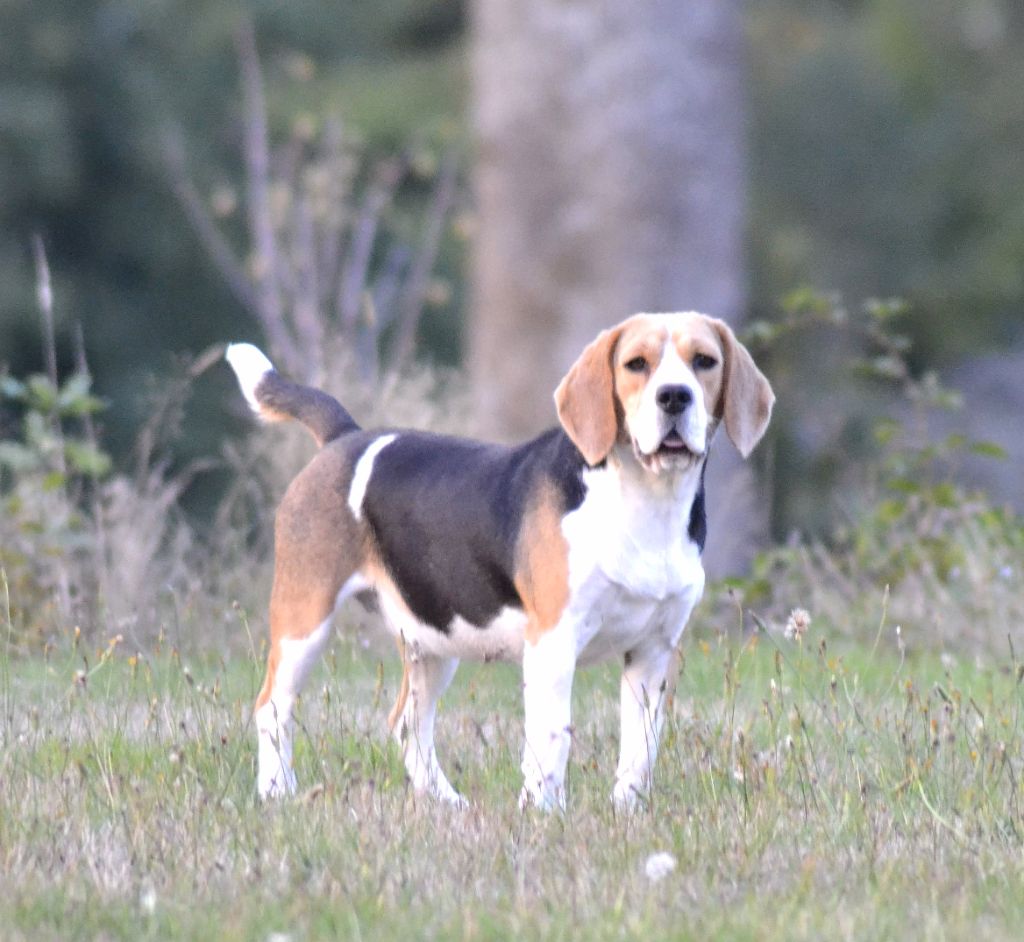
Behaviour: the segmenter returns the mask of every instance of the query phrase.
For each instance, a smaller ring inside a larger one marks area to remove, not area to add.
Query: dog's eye
[[[647,360],[641,356],[637,356],[624,363],[624,365],[627,370],[638,373],[646,370],[648,365]]]
[[[695,370],[707,370],[716,366],[718,361],[712,357],[705,354],[698,354],[694,357],[692,365]]]

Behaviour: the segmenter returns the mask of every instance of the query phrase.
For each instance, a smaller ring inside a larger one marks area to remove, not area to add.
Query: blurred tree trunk
[[[638,311],[700,310],[737,323],[744,311],[744,38],[741,0],[640,0],[634,4],[594,0],[475,0],[471,3],[475,126],[478,148],[474,179],[480,224],[475,246],[469,357],[482,419],[497,437],[520,438],[552,424],[552,391],[566,369],[598,331]],[[740,568],[764,519],[751,502],[752,484],[731,447],[719,442],[709,486],[712,521],[709,554],[712,572]],[[727,521],[716,509],[728,504]]]

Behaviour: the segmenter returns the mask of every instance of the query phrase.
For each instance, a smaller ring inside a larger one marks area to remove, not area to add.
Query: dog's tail
[[[263,420],[269,422],[296,419],[308,428],[319,445],[322,446],[348,432],[359,430],[359,426],[339,402],[325,392],[287,380],[278,373],[264,353],[252,344],[238,343],[227,346],[225,358],[234,370],[243,393],[253,411]]]

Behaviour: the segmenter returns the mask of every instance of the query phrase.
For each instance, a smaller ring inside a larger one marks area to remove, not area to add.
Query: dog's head
[[[729,326],[720,320],[691,312],[667,314],[638,314],[601,333],[583,352],[555,391],[556,410],[566,432],[591,467],[604,461],[617,443],[630,444],[639,463],[652,472],[684,470],[703,460],[718,422],[724,421],[728,435],[745,458],[752,451],[767,427],[775,397],[768,382]]]

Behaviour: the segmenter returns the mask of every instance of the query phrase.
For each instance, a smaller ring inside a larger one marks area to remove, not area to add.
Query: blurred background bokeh
[[[496,438],[525,434],[554,422],[550,391],[586,338],[637,309],[704,309],[740,325],[780,322],[808,288],[853,311],[870,299],[902,298],[896,324],[913,343],[906,358],[915,376],[933,368],[964,390],[966,408],[945,420],[1024,458],[1024,11],[1018,0],[854,0],[615,4],[529,0],[379,0],[373,3],[237,3],[230,0],[6,0],[0,20],[0,370],[17,377],[44,370],[31,237],[41,235],[53,274],[58,362],[70,370],[83,351],[107,407],[98,420],[116,463],[125,461],[152,406],[145,390],[181,369],[180,360],[231,338],[260,341],[292,372],[329,385],[339,338],[368,389],[415,360],[466,369],[476,407],[474,427]],[[780,540],[793,531],[823,535],[835,524],[830,495],[848,483],[848,465],[875,446],[868,419],[879,411],[878,391],[838,377],[838,361],[856,341],[824,324],[793,333],[762,355],[780,395],[777,427],[760,457],[761,493],[774,494],[764,525]],[[193,369],[191,396],[170,460],[183,467],[245,429],[226,371]],[[1000,501],[1020,502],[1018,461],[973,471],[963,466]],[[222,483],[215,471],[196,475],[182,497],[192,512],[211,506]],[[17,435],[18,410],[0,412],[0,436]]]

